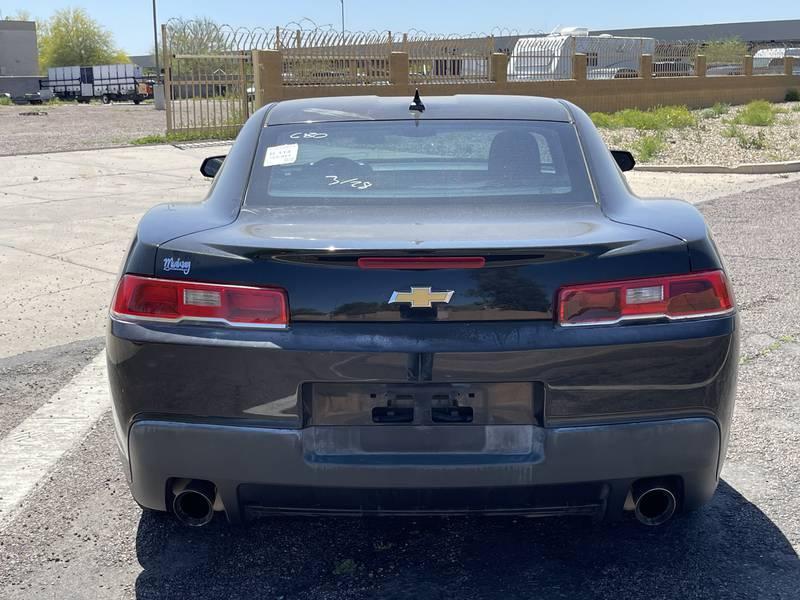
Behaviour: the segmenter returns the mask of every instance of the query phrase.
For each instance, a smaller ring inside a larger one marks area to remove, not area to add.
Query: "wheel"
[[[141,98],[139,97],[135,97],[133,98],[133,102],[135,105],[139,105],[141,102]]]
[[[111,103],[111,99],[109,95],[107,94],[103,94],[101,98],[102,103],[106,105],[110,104]]]

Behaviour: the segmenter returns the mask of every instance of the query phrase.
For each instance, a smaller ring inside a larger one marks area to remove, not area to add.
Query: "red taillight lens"
[[[284,327],[288,325],[288,309],[285,291],[279,289],[242,286],[233,286],[149,278],[126,274],[119,283],[111,310],[116,316],[173,321],[187,320],[221,322],[236,326],[251,326]]]
[[[692,274],[593,284],[569,286],[562,288],[558,294],[558,323],[565,326],[615,323],[622,320],[664,317],[674,319],[708,316],[725,313],[733,309],[733,298],[723,271],[711,271]]]

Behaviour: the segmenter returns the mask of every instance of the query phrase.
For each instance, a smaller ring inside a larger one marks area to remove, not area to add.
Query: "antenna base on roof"
[[[426,109],[420,98],[419,90],[416,88],[414,97],[412,103],[409,107],[409,111],[417,111],[421,113]]]

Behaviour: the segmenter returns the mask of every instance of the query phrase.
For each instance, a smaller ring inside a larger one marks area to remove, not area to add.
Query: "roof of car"
[[[499,119],[555,121],[568,122],[572,120],[570,114],[564,105],[555,99],[529,96],[497,95],[473,95],[427,96],[420,94],[425,110],[421,112],[408,110],[413,97],[345,96],[280,101],[268,114],[266,125],[339,121],[423,119]]]

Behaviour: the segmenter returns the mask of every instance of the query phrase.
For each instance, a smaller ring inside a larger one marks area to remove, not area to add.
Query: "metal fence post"
[[[794,64],[797,59],[793,56],[784,56],[784,74],[788,76],[794,75]]]
[[[245,71],[245,64],[247,59],[246,54],[242,53],[239,58],[239,93],[241,94],[242,114],[243,112],[242,121],[242,125],[249,117],[249,104],[247,79]]]
[[[173,131],[173,96],[171,70],[172,66],[172,58],[168,50],[169,46],[168,41],[167,28],[166,24],[162,24],[161,28],[162,38],[162,59],[164,71],[164,76],[163,80],[166,108],[166,130],[168,134]]]

